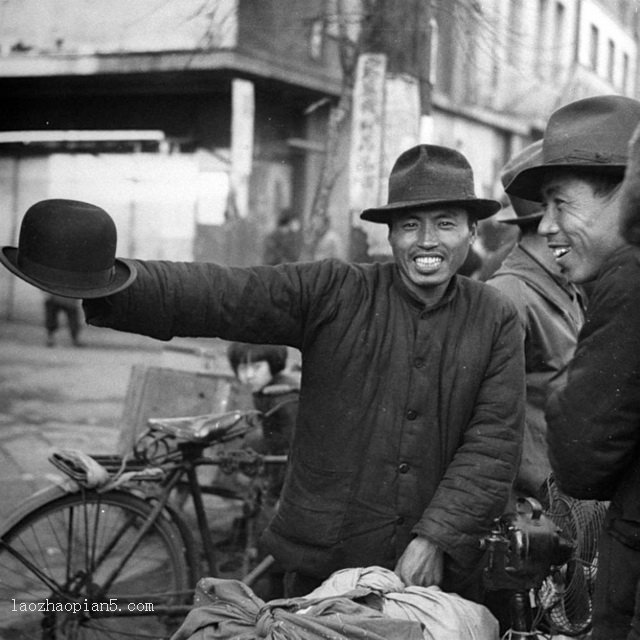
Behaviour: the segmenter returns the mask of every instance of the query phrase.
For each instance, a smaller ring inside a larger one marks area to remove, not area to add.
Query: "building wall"
[[[193,260],[193,242],[197,212],[215,198],[215,184],[203,189],[197,157],[193,154],[174,156],[146,153],[130,154],[54,153],[0,159],[0,190],[6,215],[0,216],[0,233],[4,245],[17,246],[20,221],[29,206],[42,199],[61,198],[88,201],[104,208],[114,220],[118,234],[117,256],[150,259]],[[3,316],[15,319],[31,319],[40,317],[42,295],[37,289],[20,281],[3,269],[0,275],[0,293]]]
[[[340,77],[340,66],[335,38],[329,37],[333,30],[335,36],[335,2],[327,0],[239,0],[238,19],[238,46],[239,50],[261,59],[286,66],[297,71],[324,75],[327,79]]]
[[[74,54],[182,50],[188,50],[199,47],[214,48],[231,48],[237,44],[237,0],[219,0],[209,3],[198,0],[181,0],[177,2],[159,2],[155,0],[110,0],[106,2],[91,0],[3,0],[0,22],[0,48],[5,55],[11,52],[47,52],[57,55]]]
[[[260,261],[262,237],[273,227],[280,209],[290,205],[304,216],[310,211],[322,166],[328,104],[317,104],[335,93],[340,70],[336,46],[336,0],[186,0],[179,2],[114,0],[106,4],[88,0],[4,0],[0,25],[0,82],[1,130],[157,129],[166,135],[161,149],[145,154],[131,147],[100,149],[73,147],[34,150],[0,148],[1,197],[13,216],[0,220],[0,233],[7,243],[16,241],[16,220],[32,202],[52,194],[93,199],[115,213],[121,233],[120,250],[124,256],[210,259],[231,264],[248,264]],[[499,170],[509,156],[537,135],[552,110],[577,97],[618,90],[637,96],[637,46],[632,23],[615,13],[613,3],[590,0],[481,0],[477,2],[433,0],[438,39],[435,75],[433,114],[433,142],[461,149],[474,167],[478,195],[500,198]],[[248,219],[234,219],[227,200],[231,117],[230,82],[235,77],[249,78],[255,84],[255,147]],[[342,133],[338,165],[342,167],[328,207],[333,227],[345,241],[345,258],[351,224],[347,201],[349,132]],[[15,311],[14,300],[26,310],[40,308],[35,296],[25,295],[22,284],[0,271],[0,301]],[[244,70],[191,65],[195,52],[232,51],[252,63]],[[591,69],[591,26],[599,28],[598,61]],[[131,53],[149,53],[141,67],[130,67]],[[170,66],[170,52],[186,56],[183,67]],[[608,41],[615,43],[613,73],[609,78]],[[622,86],[623,54],[629,58],[628,86]],[[50,77],[50,62],[69,61]],[[153,230],[138,238],[140,228]],[[113,61],[107,72],[105,56]],[[313,77],[314,89],[304,79]]]
[[[600,93],[620,93],[633,97],[637,96],[637,17],[628,4],[587,0],[483,0],[479,3],[447,2],[441,0],[436,4],[435,17],[438,22],[438,63],[435,88],[460,105],[475,105],[489,110],[518,116],[536,127],[561,105],[579,98]],[[598,32],[597,54],[594,67],[592,56],[592,29]],[[612,65],[609,64],[609,46],[613,52]]]
[[[47,197],[48,163],[46,158],[37,156],[32,158],[10,157],[0,157],[0,233],[0,246],[17,246],[20,222],[25,211],[34,202]],[[0,271],[0,318],[32,319],[36,321],[42,321],[42,294],[39,290],[16,277],[3,267]]]
[[[491,82],[481,81],[484,87],[490,87],[489,92],[484,94],[482,104],[496,110],[531,120],[544,119],[556,108],[564,86],[571,74],[575,52],[576,40],[575,27],[578,9],[578,0],[492,0],[487,3],[486,17],[483,32],[476,34],[480,40],[487,38],[487,31],[495,33],[492,42],[496,45],[493,49],[485,52],[485,65],[487,69],[491,68]]]
[[[492,198],[499,198],[501,194],[501,188],[499,184],[499,172],[505,161],[505,153],[511,137],[507,132],[499,130],[491,126],[459,117],[453,114],[436,111],[434,113],[435,125],[434,129],[435,133],[434,143],[455,148],[465,155],[469,161],[474,171],[475,186],[477,197]]]
[[[591,70],[601,79],[606,81],[615,91],[625,95],[636,96],[637,43],[630,30],[631,24],[618,22],[611,6],[602,6],[597,2],[583,1],[578,28],[578,39],[577,62],[584,67]]]

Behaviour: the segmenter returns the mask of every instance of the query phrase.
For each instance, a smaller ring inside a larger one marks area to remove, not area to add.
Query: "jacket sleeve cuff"
[[[426,538],[441,549],[463,567],[474,567],[480,560],[484,552],[481,546],[481,539],[473,535],[457,533],[456,541],[452,542],[450,532],[442,532],[438,526],[432,526],[419,522],[412,530],[412,534]]]

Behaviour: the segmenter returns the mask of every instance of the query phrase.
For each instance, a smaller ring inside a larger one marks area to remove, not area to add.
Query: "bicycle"
[[[202,575],[218,576],[217,549],[203,501],[204,494],[242,501],[247,540],[241,550],[242,562],[238,576],[249,586],[270,567],[273,557],[259,558],[256,525],[263,508],[271,467],[284,468],[286,455],[261,455],[250,449],[228,449],[205,455],[205,449],[237,441],[261,424],[264,419],[295,398],[289,398],[264,414],[254,409],[191,417],[148,420],[148,428],[137,440],[131,457],[99,455],[81,458],[90,468],[76,466],[79,461],[50,458],[70,479],[38,493],[11,517],[0,534],[0,600],[6,604],[0,615],[0,637],[13,640],[41,638],[45,640],[116,638],[168,638],[190,609],[196,581]],[[209,466],[219,467],[226,476],[239,472],[248,480],[240,490],[200,484],[197,469]],[[198,548],[182,504],[186,496],[191,498],[200,539]],[[292,389],[273,388],[272,394],[291,394]],[[99,486],[92,486],[95,473],[102,478]]]

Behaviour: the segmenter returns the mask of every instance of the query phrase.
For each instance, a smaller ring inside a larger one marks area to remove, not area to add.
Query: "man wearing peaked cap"
[[[628,161],[628,143],[640,121],[640,102],[620,96],[595,96],[566,105],[551,115],[544,134],[541,166],[520,171],[507,187],[507,193],[540,198],[545,208],[539,228],[563,273],[576,284],[591,283],[586,322],[579,336],[575,354],[567,369],[566,384],[551,395],[546,410],[550,462],[559,488],[575,498],[611,501],[606,522],[600,537],[593,612],[593,640],[640,638],[640,537],[640,314],[640,264],[633,248],[627,244],[620,228],[624,197],[621,186]]]
[[[543,237],[536,232],[542,216],[541,204],[510,195],[511,206],[516,217],[503,219],[501,223],[518,226],[520,238],[500,267],[487,281],[514,302],[525,334],[525,360],[527,389],[522,460],[514,486],[517,496],[543,498],[545,482],[551,473],[546,441],[545,401],[552,388],[558,384],[559,376],[573,355],[579,331],[584,321],[584,306],[581,292],[562,275]],[[526,146],[512,157],[502,169],[501,178],[503,186],[508,185],[519,172],[539,165],[542,160],[542,140]]]
[[[388,203],[362,212],[363,219],[387,225],[395,262],[350,265],[335,259],[235,269],[214,264],[132,261],[138,276],[127,288],[105,298],[83,301],[88,323],[144,334],[166,340],[174,336],[217,337],[233,341],[287,345],[302,350],[301,394],[290,465],[277,512],[264,534],[263,543],[285,569],[287,596],[307,594],[336,569],[379,565],[396,570],[406,584],[435,585],[480,599],[480,541],[504,509],[519,459],[523,418],[524,372],[521,331],[514,307],[495,290],[456,274],[476,234],[476,221],[497,212],[500,203],[475,196],[472,170],[462,153],[443,147],[422,144],[400,155],[390,175]]]

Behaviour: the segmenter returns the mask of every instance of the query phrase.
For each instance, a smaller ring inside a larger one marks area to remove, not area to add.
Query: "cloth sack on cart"
[[[372,592],[381,594],[381,612],[390,618],[416,621],[424,625],[423,636],[425,640],[497,640],[499,636],[499,625],[497,620],[486,607],[477,603],[467,600],[456,594],[444,592],[437,586],[425,587],[413,586],[405,587],[399,577],[392,571],[381,567],[374,567],[344,569],[334,573],[319,587],[305,597],[312,599],[328,597],[339,594],[344,594],[356,589],[367,589]]]
[[[435,588],[405,587],[392,571],[376,567],[351,569],[336,572],[315,591],[302,598],[275,600],[265,603],[240,581],[204,577],[198,584],[193,608],[171,640],[255,640],[264,638],[268,640],[356,640],[498,640],[498,623],[486,608]]]

